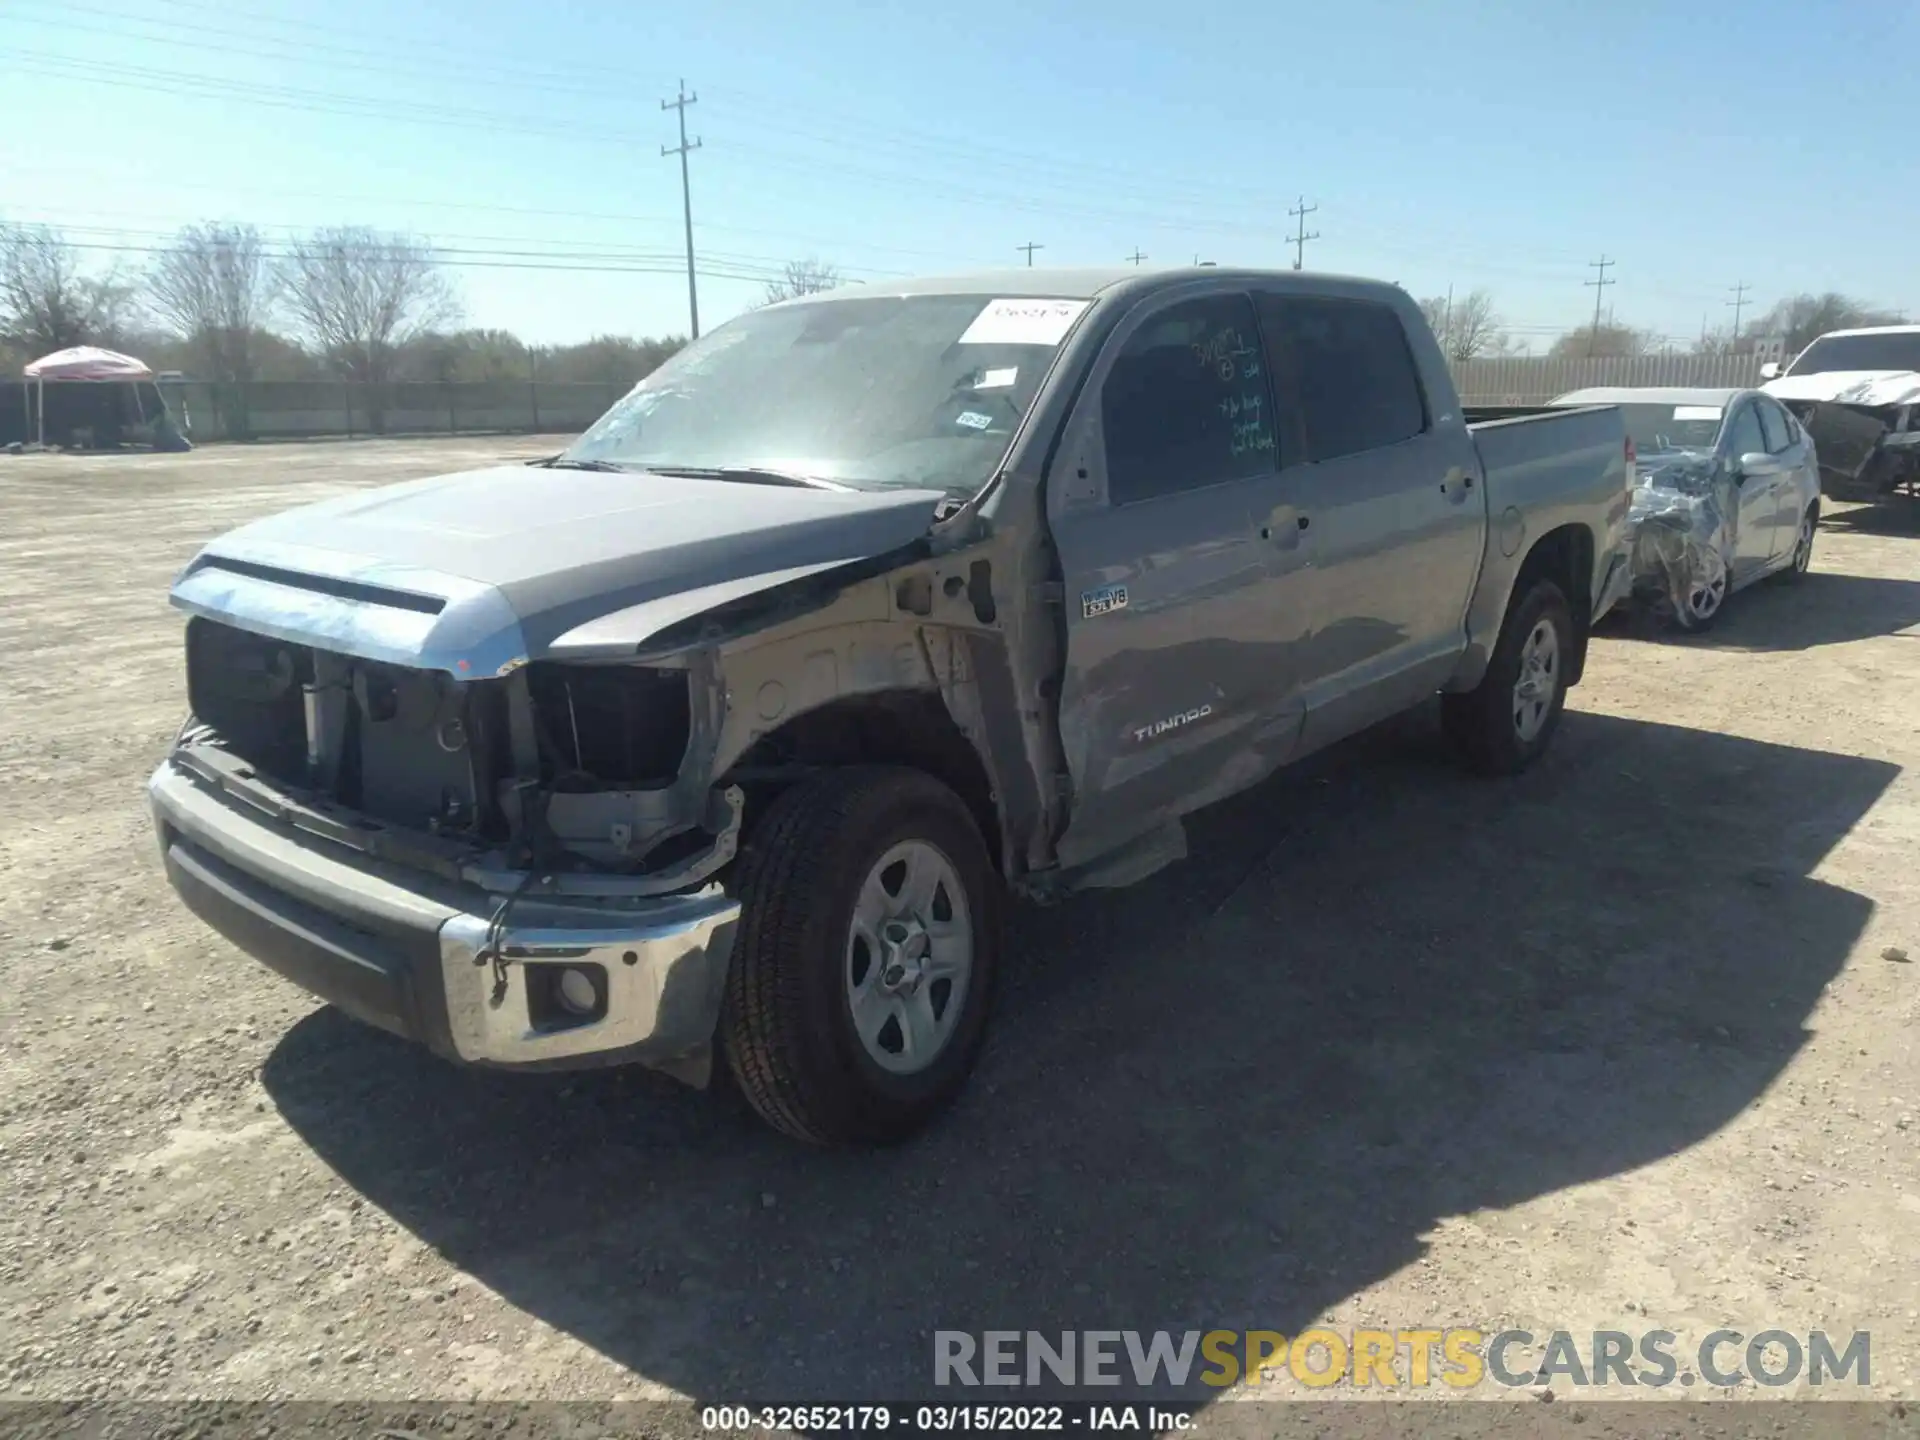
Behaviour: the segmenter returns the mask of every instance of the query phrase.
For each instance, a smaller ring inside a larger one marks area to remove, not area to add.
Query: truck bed
[[[1630,487],[1631,477],[1626,474],[1624,421],[1617,406],[1575,407],[1498,407],[1504,412],[1496,417],[1468,406],[1462,409],[1488,475],[1491,493],[1496,493],[1495,476],[1539,470],[1567,476],[1593,477],[1610,476],[1610,483]]]
[[[1522,404],[1472,405],[1462,404],[1461,409],[1462,418],[1471,426],[1490,422],[1531,416],[1567,408],[1548,405]]]

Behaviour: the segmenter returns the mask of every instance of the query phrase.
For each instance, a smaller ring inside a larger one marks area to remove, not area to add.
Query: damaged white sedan
[[[1776,366],[1766,366],[1764,391],[1793,411],[1819,446],[1822,485],[1834,498],[1870,502],[1895,493],[1920,494],[1920,326],[1907,325],[1834,331],[1816,338],[1781,374]]]

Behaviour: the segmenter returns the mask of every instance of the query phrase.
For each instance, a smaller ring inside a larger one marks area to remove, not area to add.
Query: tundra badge
[[[1109,585],[1082,593],[1082,604],[1083,618],[1092,618],[1125,608],[1128,604],[1128,591],[1124,585]]]
[[[1204,704],[1196,708],[1158,720],[1149,725],[1135,728],[1132,733],[1136,742],[1143,742],[1208,717],[1215,713],[1212,704]]]

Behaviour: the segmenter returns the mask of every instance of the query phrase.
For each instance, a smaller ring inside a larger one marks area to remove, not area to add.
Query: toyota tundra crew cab
[[[1590,624],[1622,594],[1631,468],[1621,413],[1605,406],[1470,424],[1418,307],[1396,286],[1327,276],[1202,268],[1167,272],[1019,272],[851,289],[751,311],[694,343],[644,380],[562,455],[338,497],[244,527],[207,546],[178,577],[190,714],[149,788],[167,873],[186,904],[235,945],[341,1010],[464,1064],[531,1069],[641,1062],[704,1086],[717,1059],[771,1124],[815,1143],[875,1142],[907,1135],[958,1092],[979,1048],[1001,966],[1003,901],[1129,883],[1184,855],[1182,817],[1390,714],[1439,698],[1445,728],[1475,769],[1518,773],[1544,752],[1584,663]]]

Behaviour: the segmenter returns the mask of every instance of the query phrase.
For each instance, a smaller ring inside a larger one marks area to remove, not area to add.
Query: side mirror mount
[[[1770,381],[1779,377],[1783,371],[1780,362],[1768,361],[1761,366],[1760,375],[1763,381]]]
[[[1741,456],[1738,463],[1738,473],[1741,478],[1757,478],[1784,473],[1786,466],[1780,457],[1760,452],[1753,452]]]

